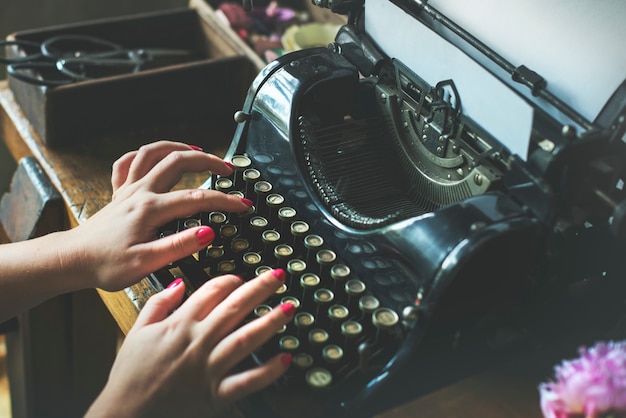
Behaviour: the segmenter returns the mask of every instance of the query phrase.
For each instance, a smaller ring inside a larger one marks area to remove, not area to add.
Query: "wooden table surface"
[[[5,80],[0,85],[0,121],[1,133],[12,156],[16,161],[25,156],[35,156],[53,184],[61,194],[66,203],[70,225],[75,226],[83,222],[109,202],[111,196],[110,175],[112,162],[126,151],[136,148],[136,144],[123,144],[112,142],[89,142],[89,138],[81,149],[53,150],[44,145],[20,110]],[[485,371],[447,386],[380,415],[385,418],[415,417],[508,417],[540,417],[537,387],[537,376],[529,375],[519,364],[513,363]],[[142,305],[152,293],[152,287],[145,280],[120,292],[98,292],[122,331],[126,333],[131,328]],[[206,173],[185,177],[178,187],[197,187],[207,178]],[[223,155],[229,138],[217,141],[216,149],[204,149],[218,155]]]

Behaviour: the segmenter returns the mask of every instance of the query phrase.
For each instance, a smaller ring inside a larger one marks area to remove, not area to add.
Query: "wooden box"
[[[215,140],[216,135],[227,144],[234,130],[233,114],[243,103],[248,87],[259,69],[220,27],[215,27],[199,16],[194,8],[181,9],[115,18],[14,33],[7,38],[40,43],[53,36],[64,34],[78,34],[94,36],[119,44],[126,48],[161,48],[182,49],[190,52],[189,56],[179,62],[137,72],[92,79],[54,87],[36,86],[9,76],[9,86],[19,104],[43,142],[50,147],[93,147],[95,143],[113,138],[129,142],[128,147],[162,138],[184,141],[201,146]],[[18,56],[33,52],[11,45],[6,52],[8,56]]]

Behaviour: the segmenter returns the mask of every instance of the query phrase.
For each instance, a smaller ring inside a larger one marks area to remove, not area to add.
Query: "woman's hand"
[[[250,370],[231,372],[236,365],[272,336],[293,317],[295,307],[289,303],[281,305],[261,317],[236,328],[253,308],[262,303],[275,292],[285,279],[283,269],[268,271],[244,284],[238,276],[228,275],[212,279],[192,294],[186,302],[176,309],[184,293],[184,282],[177,280],[169,287],[149,299],[127,337],[118,355],[105,388],[88,412],[87,417],[184,417],[209,417],[233,401],[265,387],[278,378],[288,367],[292,359],[291,354],[279,354],[264,364]]]
[[[89,280],[83,287],[98,287],[108,291],[119,290],[136,282],[150,273],[176,260],[198,251],[213,241],[214,233],[209,227],[195,227],[167,237],[158,238],[158,229],[170,221],[204,211],[226,211],[239,212],[247,210],[253,202],[216,191],[199,189],[170,191],[186,172],[200,172],[209,170],[213,173],[221,175],[232,174],[233,167],[219,158],[182,143],[161,141],[147,145],[125,155],[114,163],[112,173],[113,201],[81,225],[68,232],[71,236],[64,240],[59,252],[69,265],[76,264],[76,268],[82,272],[82,280]]]

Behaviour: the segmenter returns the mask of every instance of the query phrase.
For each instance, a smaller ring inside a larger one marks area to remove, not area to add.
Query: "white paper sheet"
[[[514,65],[525,65],[543,76],[548,82],[549,90],[592,122],[613,93],[626,77],[626,56],[623,45],[626,40],[626,0],[605,0],[598,2],[578,0],[527,0],[516,2],[504,2],[497,0],[430,0],[429,4],[457,23]],[[387,55],[398,58],[433,86],[441,80],[453,79],[461,97],[464,112],[506,145],[514,153],[526,159],[534,109],[513,88],[532,98],[527,88],[510,81],[510,86],[502,82],[458,48],[386,0],[368,0],[365,9],[366,30]],[[484,62],[485,58],[476,53],[477,61]],[[554,115],[561,121],[563,115]]]

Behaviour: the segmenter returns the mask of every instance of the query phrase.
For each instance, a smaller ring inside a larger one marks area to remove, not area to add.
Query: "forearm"
[[[63,231],[30,240],[14,243],[0,245],[0,322],[7,319],[55,296],[88,287],[81,277],[79,265],[80,261],[76,256],[68,256],[66,248],[72,237],[70,231]]]

